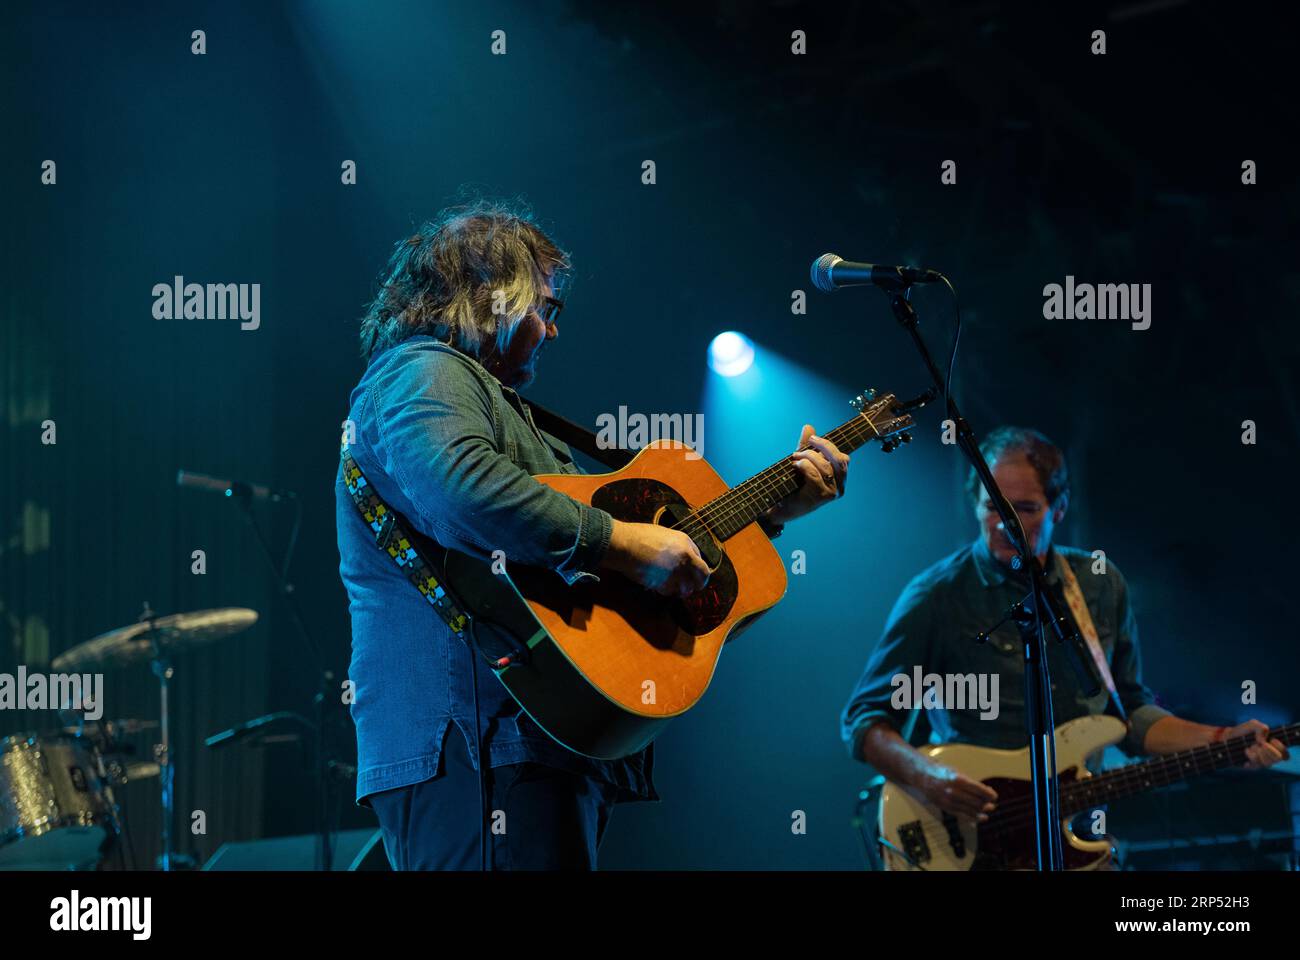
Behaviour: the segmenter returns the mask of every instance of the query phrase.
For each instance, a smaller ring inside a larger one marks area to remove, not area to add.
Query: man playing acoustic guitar
[[[564,443],[536,428],[528,406],[515,391],[533,380],[540,354],[558,336],[559,284],[569,267],[567,256],[527,218],[490,203],[446,211],[396,247],[380,290],[360,326],[367,369],[350,397],[351,454],[373,490],[420,533],[449,548],[481,557],[502,550],[509,563],[553,570],[571,584],[605,570],[667,597],[684,597],[704,587],[710,571],[690,535],[658,524],[624,522],[539,483],[530,475],[580,472]],[[479,866],[483,811],[489,811],[487,866],[499,868],[595,868],[597,847],[615,802],[653,799],[651,747],[622,760],[597,762],[553,742],[519,707],[488,669],[473,670],[473,655],[396,568],[354,506],[340,471],[336,487],[340,571],[349,595],[353,642],[349,678],[356,686],[351,710],[358,736],[357,802],[375,809],[394,869],[471,869]],[[843,493],[849,457],[806,425],[793,460],[803,483],[759,521],[768,534]],[[476,762],[480,733],[486,767],[481,783]]]

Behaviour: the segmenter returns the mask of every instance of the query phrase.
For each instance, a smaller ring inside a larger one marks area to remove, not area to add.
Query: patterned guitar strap
[[[1110,695],[1119,717],[1127,726],[1128,718],[1119,697],[1113,677],[1089,610],[1084,600],[1080,586],[1071,566],[1062,554],[1054,553],[1062,585],[1062,591],[1078,628],[1085,640],[1098,671]]]
[[[480,652],[496,669],[528,660],[528,649],[499,632],[480,637],[471,630],[470,617],[462,611],[453,598],[442,569],[402,515],[386,504],[370,484],[350,451],[348,442],[343,442],[340,451],[345,486],[362,520],[372,532],[377,546],[384,551],[437,612],[455,636]],[[528,401],[529,413],[540,427],[613,469],[619,469],[632,459],[627,451],[604,448],[596,434],[536,403]],[[485,642],[502,649],[489,652],[483,649]]]
[[[369,484],[360,467],[350,453],[348,445],[343,443],[340,453],[345,485],[358,512],[374,535],[376,543],[390,558],[437,612],[457,638],[464,640],[469,618],[460,610],[443,585],[443,579],[435,572],[440,569],[428,555],[401,515],[389,507]]]

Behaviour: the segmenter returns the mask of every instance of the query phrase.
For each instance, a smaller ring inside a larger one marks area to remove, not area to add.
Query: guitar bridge
[[[909,823],[901,824],[898,830],[901,849],[911,862],[917,864],[928,862],[932,857],[924,834],[922,822],[914,821]]]

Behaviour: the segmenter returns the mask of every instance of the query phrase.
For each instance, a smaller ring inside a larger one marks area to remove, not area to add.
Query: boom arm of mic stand
[[[991,500],[1030,580],[1034,623],[1032,634],[1025,630],[1026,719],[1030,741],[1039,870],[1063,870],[1063,852],[1061,848],[1058,783],[1056,778],[1050,678],[1046,661],[1046,624],[1049,619],[1059,629],[1060,617],[1036,559],[1028,551],[1025,535],[1018,516],[999,488],[979,449],[974,433],[961,414],[952,398],[948,395],[946,413],[955,425],[957,444],[970,462]],[[937,389],[944,391],[944,379],[919,332],[919,320],[910,300],[910,284],[887,291],[894,316],[910,335]]]

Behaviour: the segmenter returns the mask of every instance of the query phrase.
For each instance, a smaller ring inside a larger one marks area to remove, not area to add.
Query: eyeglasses
[[[538,314],[547,325],[553,324],[564,307],[564,301],[553,297],[548,296],[544,298],[544,304],[537,309]]]

